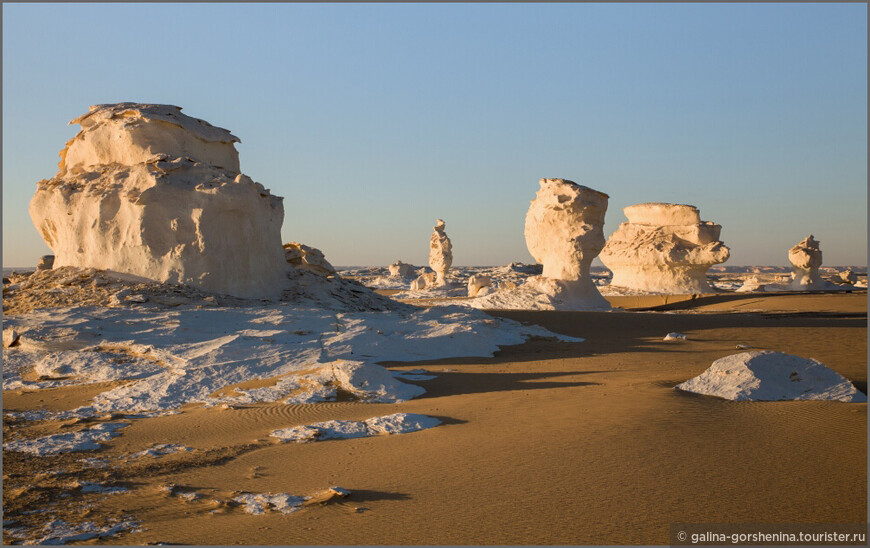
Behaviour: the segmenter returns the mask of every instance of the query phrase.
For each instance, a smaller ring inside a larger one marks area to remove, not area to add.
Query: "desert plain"
[[[585,339],[580,343],[533,337],[523,344],[503,346],[494,356],[381,363],[393,372],[424,369],[427,380],[402,380],[426,388],[423,395],[401,403],[372,403],[346,397],[311,404],[257,403],[220,406],[184,405],[177,414],[139,418],[96,450],[43,456],[3,450],[4,544],[36,538],[14,536],[15,531],[36,530],[48,519],[107,528],[126,523],[112,534],[68,538],[67,543],[110,544],[668,544],[671,523],[859,523],[867,514],[867,404],[832,401],[733,401],[675,390],[675,385],[703,373],[713,361],[746,348],[774,350],[817,359],[867,393],[867,292],[734,294],[678,298],[662,296],[608,296],[614,311],[487,311],[490,315],[542,326],[552,332]],[[14,418],[29,410],[75,410],[112,386],[105,383],[3,392],[4,442],[77,430],[114,417],[32,421]],[[277,429],[337,419],[356,421],[401,412],[437,417],[441,424],[418,432],[287,444],[269,435]],[[254,514],[233,499],[241,493],[286,493],[311,497],[290,513],[268,510]],[[160,444],[181,444],[190,449],[158,457],[130,458]],[[663,341],[669,331],[687,335],[685,340]]]

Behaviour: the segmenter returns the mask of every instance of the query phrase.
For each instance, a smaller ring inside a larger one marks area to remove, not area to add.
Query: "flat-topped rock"
[[[130,166],[162,157],[189,157],[195,161],[219,168],[235,174],[240,172],[238,153],[232,143],[241,141],[225,129],[213,126],[206,121],[182,114],[180,106],[130,103],[93,105],[88,113],[72,120],[69,125],[80,124],[82,129],[66,146],[60,153],[61,161],[58,165],[61,172],[69,170],[87,170],[95,166],[111,164]]]
[[[283,199],[238,171],[238,155],[232,143],[239,140],[227,131],[181,113],[178,106],[121,103],[92,107],[89,113],[73,121],[82,124],[82,130],[61,152],[60,170],[52,179],[40,181],[30,204],[31,219],[55,256],[54,268],[67,266],[103,269],[142,277],[153,281],[186,284],[195,288],[247,298],[279,298],[288,285],[288,266],[281,244],[280,230],[283,220]]]
[[[719,240],[721,225],[700,220],[697,208],[689,205],[657,203],[647,203],[623,208],[630,221],[622,223],[611,236],[599,257],[604,265],[613,272],[612,286],[653,293],[686,294],[713,292],[706,278],[706,272],[712,265],[725,262],[730,254],[729,248]]]
[[[662,203],[658,202],[650,202],[624,207],[623,211],[629,223],[662,226],[688,226],[697,225],[701,222],[698,208],[691,205]]]

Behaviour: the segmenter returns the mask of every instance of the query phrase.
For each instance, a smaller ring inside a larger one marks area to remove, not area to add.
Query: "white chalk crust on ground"
[[[342,312],[299,305],[284,305],[232,308],[159,307],[69,308],[42,310],[4,317],[4,322],[20,333],[21,344],[3,350],[3,389],[37,389],[62,385],[95,383],[124,378],[133,381],[97,394],[89,405],[63,413],[69,417],[116,412],[135,413],[171,410],[195,401],[213,404],[270,401],[301,403],[335,399],[338,388],[366,401],[397,402],[416,397],[426,391],[420,386],[400,382],[377,362],[388,361],[413,361],[457,357],[490,357],[501,346],[519,344],[534,336],[575,342],[583,340],[556,334],[538,326],[528,326],[457,306],[422,309],[407,307],[407,312]],[[232,389],[232,385],[261,379],[275,379],[274,385],[251,389]],[[21,376],[35,367],[52,378],[28,381]],[[113,358],[124,357],[124,363],[116,368],[109,367]]]
[[[70,432],[51,435],[33,439],[25,439],[8,442],[3,445],[4,450],[29,453],[39,456],[46,456],[66,452],[96,450],[100,448],[102,442],[106,442],[119,435],[118,430],[130,424],[117,422],[115,423],[103,423],[78,432]]]
[[[361,421],[334,420],[287,428],[274,431],[269,435],[287,442],[301,442],[318,441],[332,439],[351,439],[381,435],[402,434],[435,427],[442,423],[439,419],[425,415],[404,413],[397,413],[385,416],[375,417]]]

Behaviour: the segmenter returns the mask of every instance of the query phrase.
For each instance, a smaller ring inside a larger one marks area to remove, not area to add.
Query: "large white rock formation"
[[[233,143],[240,140],[228,131],[182,113],[179,106],[121,103],[93,106],[88,113],[72,121],[82,128],[60,153],[59,171],[52,179],[39,182],[29,210],[36,227],[55,255],[54,268],[66,266],[90,267],[137,275],[156,281],[187,284],[204,290],[244,297],[279,297],[288,282],[288,267],[281,245],[280,229],[283,219],[283,198],[271,195],[269,191],[240,172],[238,154]]]
[[[611,285],[645,292],[678,294],[699,293],[714,291],[707,282],[706,273],[710,266],[724,262],[728,259],[730,250],[719,238],[721,226],[714,223],[700,220],[698,208],[690,205],[659,203],[645,203],[625,207],[623,211],[628,219],[611,235],[599,258],[613,273]]]
[[[609,195],[567,180],[543,178],[539,182],[540,187],[528,210],[525,222],[525,236],[528,249],[537,262],[543,265],[542,275],[531,277],[520,287],[492,293],[471,302],[471,306],[482,308],[547,309],[580,310],[589,309],[610,309],[610,304],[600,294],[590,274],[590,263],[605,245],[603,226]]]
[[[445,224],[443,220],[437,219],[430,242],[429,264],[436,275],[435,286],[442,287],[447,285],[446,275],[452,263],[452,244],[445,232]]]
[[[835,400],[849,402],[867,402],[866,396],[856,389],[854,385],[836,372],[816,360],[774,351],[750,351],[724,357],[714,361],[710,367],[700,375],[676,386],[677,389],[738,401],[749,400],[775,401],[782,400]]]
[[[819,247],[820,242],[814,239],[813,235],[810,235],[802,241],[791,248],[788,253],[788,258],[793,266],[794,275],[790,285],[790,289],[800,290],[825,289],[829,284],[821,278],[819,270],[822,263],[822,252]]]

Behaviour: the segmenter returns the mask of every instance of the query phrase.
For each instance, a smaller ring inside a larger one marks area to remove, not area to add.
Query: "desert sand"
[[[537,339],[501,350],[493,357],[382,364],[394,371],[425,368],[435,379],[407,382],[425,387],[426,395],[397,405],[346,400],[294,405],[275,403],[204,408],[194,403],[175,415],[138,419],[98,450],[41,457],[4,450],[4,516],[25,523],[40,516],[21,511],[46,508],[68,522],[114,523],[133,516],[139,528],[86,543],[284,544],[668,544],[671,522],[863,522],[867,513],[867,404],[822,401],[736,402],[682,392],[672,387],[706,370],[714,360],[738,352],[737,345],[814,357],[867,392],[867,293],[717,295],[705,298],[607,297],[614,306],[646,311],[490,311],[494,315],[540,325],[557,333],[585,338],[584,343]],[[401,412],[440,418],[440,426],[407,434],[284,444],[268,435],[276,429],[334,419],[359,420]],[[106,386],[87,385],[34,391],[8,390],[3,393],[3,412],[42,409],[66,410],[82,405]],[[240,492],[316,495],[295,512],[251,514],[228,502]],[[30,423],[6,417],[3,435],[34,437],[79,428],[82,419]],[[152,459],[124,457],[157,444],[183,444],[193,449]],[[85,480],[128,489],[116,494],[82,492]],[[78,461],[83,458],[107,459],[116,469]],[[331,485],[351,491],[346,498],[324,493]],[[662,341],[670,331],[686,334],[687,340]],[[177,494],[197,492],[193,501]]]

